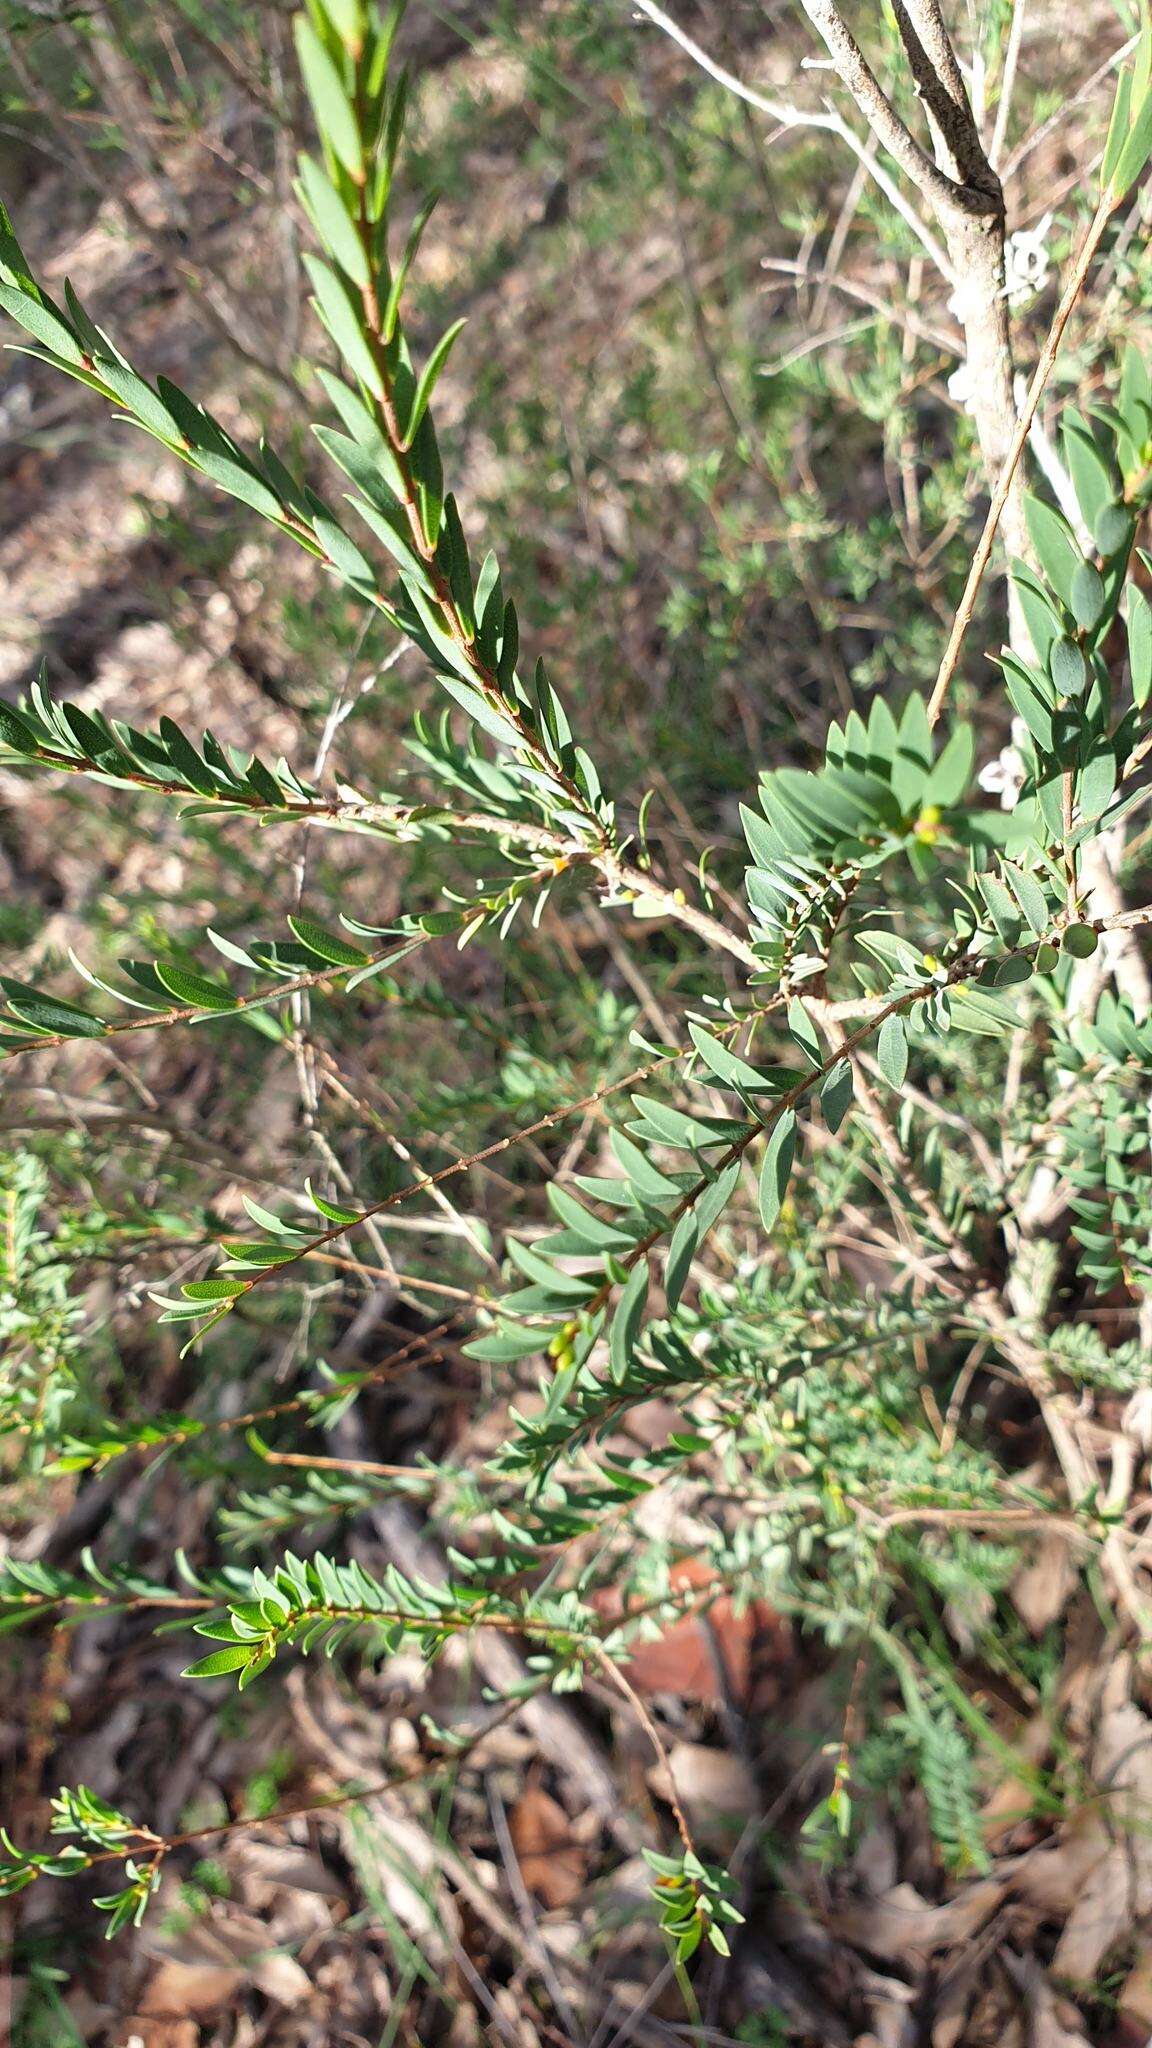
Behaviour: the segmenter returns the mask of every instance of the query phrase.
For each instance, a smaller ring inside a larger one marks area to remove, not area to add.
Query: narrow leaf
[[[411,446],[430,402],[437,381],[453,347],[467,321],[462,317],[449,327],[434,348],[418,381],[405,433],[406,444]]]
[[[894,1013],[885,1019],[879,1031],[877,1042],[877,1061],[885,1078],[893,1088],[900,1089],[907,1073],[908,1061],[908,1048],[904,1021],[901,1015]]]
[[[786,1193],[795,1153],[795,1134],[796,1122],[794,1109],[790,1106],[781,1112],[773,1128],[765,1150],[759,1182],[759,1204],[761,1219],[766,1232],[771,1232],[777,1222]]]

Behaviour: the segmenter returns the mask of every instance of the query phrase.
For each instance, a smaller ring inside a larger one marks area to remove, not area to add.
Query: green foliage
[[[1077,1020],[1065,1053],[1074,1087],[1060,1133],[1064,1169],[1075,1192],[1072,1202],[1075,1238],[1082,1248],[1080,1266],[1101,1292],[1122,1283],[1133,1296],[1145,1296],[1152,1281],[1152,1155],[1150,1149],[1148,1079],[1152,1061],[1152,1030],[1146,1020],[1139,1024],[1130,1007],[1104,991],[1092,1021]]]
[[[454,1634],[481,1623],[515,1627],[548,1645],[558,1645],[561,1662],[579,1651],[581,1635],[587,1633],[587,1615],[573,1596],[545,1597],[504,1604],[483,1585],[458,1584],[448,1589],[415,1582],[392,1567],[378,1580],[356,1562],[340,1565],[319,1552],[306,1562],[288,1553],[272,1578],[258,1568],[252,1575],[250,1599],[231,1602],[223,1616],[196,1624],[197,1632],[225,1645],[192,1664],[187,1675],[204,1678],[236,1672],[241,1690],[264,1670],[283,1648],[295,1645],[305,1652],[322,1641],[329,1656],[352,1635],[368,1630],[378,1655],[389,1654],[410,1641],[432,1658]]]
[[[110,721],[97,709],[89,712],[72,703],[56,704],[41,678],[24,710],[0,704],[0,744],[4,765],[41,766],[108,780],[113,786],[136,787],[200,799],[209,810],[316,816],[339,815],[340,805],[322,799],[318,791],[301,782],[284,760],[272,767],[222,747],[210,731],[203,735],[199,749],[173,720],[164,718],[157,733],[139,732],[120,720]],[[187,815],[197,815],[195,801]]]
[[[676,1858],[645,1850],[645,1859],[656,1874],[651,1890],[660,1908],[660,1924],[680,1964],[689,1959],[705,1939],[722,1957],[731,1953],[724,1925],[742,1924],[743,1916],[732,1902],[733,1886],[723,1871],[703,1863],[693,1851],[687,1850]]]
[[[93,1897],[93,1903],[109,1916],[105,1934],[110,1939],[128,1925],[139,1926],[159,1883],[163,1842],[105,1802],[87,1787],[63,1788],[52,1800],[51,1834],[72,1838],[60,1851],[21,1851],[0,1829],[0,1898],[13,1896],[41,1876],[74,1877],[105,1861],[120,1861],[123,1882],[118,1890]]]

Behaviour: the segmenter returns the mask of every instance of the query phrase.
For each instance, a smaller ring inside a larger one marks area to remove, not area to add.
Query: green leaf
[[[715,1077],[724,1085],[737,1091],[752,1092],[763,1091],[771,1086],[757,1069],[731,1051],[702,1027],[690,1022],[688,1028],[692,1042],[704,1063]]]
[[[467,321],[463,317],[452,324],[441,337],[432,352],[418,381],[405,431],[405,444],[411,447],[429,404],[437,381],[447,361],[455,342]]]
[[[231,990],[204,977],[167,962],[157,961],[154,967],[157,977],[165,989],[181,1003],[213,1012],[224,1012],[235,1009],[236,997]]]
[[[649,1284],[649,1274],[646,1259],[641,1257],[631,1273],[621,1295],[611,1327],[609,1342],[610,1371],[613,1379],[618,1382],[626,1378],[642,1322]]]
[[[347,282],[319,258],[306,254],[302,260],[314,290],[317,310],[336,347],[355,376],[379,399],[385,396],[385,381],[365,331],[363,310]]]
[[[1032,683],[1005,660],[1003,664],[1006,688],[1010,701],[1044,754],[1051,754],[1054,744],[1054,733],[1052,715],[1047,705],[1043,702]]]
[[[179,426],[162,401],[143,378],[128,367],[101,356],[95,363],[96,372],[104,383],[139,422],[168,443],[179,443],[181,437]]]
[[[16,237],[11,219],[2,201],[0,201],[0,281],[22,293],[37,296],[38,290],[21,247]]]
[[[893,1088],[900,1089],[906,1076],[908,1064],[908,1050],[906,1032],[903,1017],[898,1013],[893,1013],[885,1019],[880,1028],[877,1041],[877,1061],[885,1078]]]
[[[696,1217],[690,1209],[679,1219],[670,1244],[665,1267],[664,1285],[669,1314],[674,1313],[678,1305],[699,1240],[699,1229]]]
[[[1123,351],[1120,380],[1116,401],[1120,431],[1118,452],[1125,474],[1135,480],[1144,466],[1142,453],[1152,426],[1152,378],[1138,346],[1130,341]]]
[[[1076,777],[1075,795],[1084,819],[1096,819],[1102,816],[1109,804],[1115,791],[1117,778],[1117,763],[1114,749],[1108,741],[1102,741],[1095,749]]]
[[[814,1025],[800,998],[793,998],[788,1005],[787,1014],[788,1030],[793,1040],[813,1068],[820,1069],[823,1064],[823,1055]]]
[[[107,728],[76,705],[65,703],[59,707],[61,715],[73,738],[80,753],[97,762],[108,762],[121,767],[127,765],[111,737]]]
[[[746,1127],[729,1119],[708,1119],[690,1116],[656,1099],[637,1093],[630,1098],[648,1128],[640,1133],[633,1127],[635,1134],[655,1139],[672,1147],[693,1151],[697,1148],[728,1142]]]
[[[634,1242],[634,1237],[597,1217],[587,1210],[562,1188],[554,1182],[547,1187],[547,1199],[554,1212],[567,1229],[584,1241],[592,1252],[629,1250]]]
[[[507,1248],[510,1259],[529,1280],[544,1288],[559,1301],[583,1302],[593,1291],[593,1283],[589,1278],[564,1272],[519,1240],[510,1239]]]
[[[1089,674],[1088,667],[1083,651],[1078,644],[1062,635],[1054,641],[1049,651],[1048,664],[1053,686],[1059,696],[1074,698],[1080,696],[1087,686]]]
[[[1118,479],[1112,464],[1097,441],[1090,426],[1078,412],[1069,407],[1062,417],[1062,435],[1066,465],[1072,479],[1080,512],[1086,526],[1092,531],[1098,518],[1109,506],[1117,492]]]
[[[0,744],[22,755],[36,753],[40,744],[32,728],[16,709],[0,699]]]
[[[363,950],[352,945],[307,918],[290,913],[288,923],[293,933],[308,950],[334,965],[351,968],[363,965],[369,957]]]
[[[1052,640],[1063,630],[1063,624],[1051,595],[1042,581],[1022,562],[1013,558],[1011,565],[1012,579],[1017,591],[1028,629],[1038,660],[1046,661]]]
[[[1007,945],[1014,945],[1018,939],[1019,929],[1019,918],[1016,904],[1003,884],[992,874],[980,874],[977,878],[977,884],[986,904],[998,937]]]
[[[488,1336],[471,1341],[462,1347],[464,1355],[495,1363],[511,1363],[545,1350],[551,1341],[553,1332],[549,1327],[536,1329],[504,1328]]]
[[[696,1200],[694,1209],[702,1242],[722,1214],[738,1183],[741,1171],[741,1162],[738,1158],[719,1171],[706,1189]]]
[[[201,794],[216,795],[219,789],[218,781],[180,727],[167,716],[162,716],[159,727],[159,736],[166,749],[171,766],[182,781]]]
[[[1069,604],[1073,578],[1083,558],[1069,524],[1054,508],[1031,494],[1025,494],[1026,523],[1039,561],[1052,590],[1063,603]]]
[[[293,1261],[296,1253],[291,1245],[283,1243],[267,1243],[259,1241],[241,1241],[225,1240],[221,1247],[228,1259],[245,1268],[270,1268]]]
[[[55,997],[9,977],[0,977],[0,985],[14,1016],[41,1032],[77,1037],[100,1037],[107,1028],[102,1021],[63,999]]]
[[[975,735],[971,725],[960,725],[951,735],[943,750],[931,769],[923,793],[923,803],[945,809],[960,802],[969,784],[974,763]]]
[[[419,211],[409,235],[400,261],[390,286],[382,317],[382,331],[385,342],[390,343],[395,332],[402,297],[410,270],[427,225],[438,202],[439,194],[431,194]]]
[[[1099,571],[1092,563],[1081,561],[1074,572],[1070,588],[1069,604],[1078,624],[1086,631],[1094,630],[1101,618],[1105,607],[1105,586]]]
[[[1045,930],[1049,919],[1047,900],[1042,889],[1032,876],[1015,866],[1004,863],[1004,876],[1032,933],[1038,936]]]
[[[1093,522],[1093,537],[1099,553],[1107,559],[1127,552],[1134,532],[1133,518],[1127,507],[1120,504],[1110,504],[1103,506]]]
[[[309,1181],[305,1181],[305,1186],[309,1197],[318,1213],[333,1223],[343,1227],[350,1227],[359,1223],[364,1219],[361,1211],[333,1204],[316,1193]]]
[[[213,1652],[184,1670],[182,1676],[187,1678],[212,1677],[237,1670],[249,1663],[254,1653],[252,1644],[238,1644]]]
[[[369,264],[361,238],[340,194],[319,164],[307,154],[301,154],[298,160],[300,174],[297,189],[318,236],[334,260],[356,285],[366,287],[372,282]]]
[[[323,435],[331,431],[318,426],[313,431],[332,456],[375,503],[386,505],[391,498],[399,506],[404,496],[404,481],[394,453],[387,443],[375,418],[359,394],[323,366],[317,366],[316,374],[353,443],[362,451],[364,462],[354,466],[347,461],[339,446],[330,448]],[[381,497],[380,483],[386,488],[387,497]],[[340,445],[340,436],[333,438]]]
[[[298,12],[293,24],[300,69],[320,133],[344,167],[352,173],[360,173],[362,152],[356,117],[341,76],[307,16]]]
[[[1141,173],[1152,155],[1152,91],[1149,84],[1149,51],[1152,46],[1152,28],[1146,25],[1136,50],[1131,75],[1126,69],[1119,82],[1102,165],[1102,182],[1114,204],[1119,204]]]
[[[778,1117],[766,1145],[759,1181],[759,1208],[764,1230],[770,1234],[777,1222],[786,1193],[795,1153],[796,1120],[794,1111],[790,1105]]]
[[[230,495],[270,520],[283,521],[283,507],[271,487],[243,463],[234,457],[211,448],[197,450],[196,465],[200,471]]]
[[[853,1101],[854,1089],[852,1072],[849,1060],[840,1061],[828,1074],[820,1090],[819,1100],[828,1129],[834,1133],[838,1132]]]
[[[1038,807],[1042,818],[1054,843],[1061,843],[1064,838],[1063,805],[1063,777],[1047,772],[1037,786],[1036,794]]]
[[[441,686],[482,729],[506,746],[523,745],[522,739],[512,722],[498,710],[473,686],[455,678],[442,675],[439,679]]]
[[[0,282],[0,305],[28,332],[64,362],[77,367],[83,363],[83,352],[65,319],[40,295],[34,296]]]
[[[312,522],[314,531],[329,561],[341,577],[347,582],[364,586],[370,591],[375,589],[376,578],[371,563],[359,548],[337,524],[329,518],[316,515]]]
[[[418,586],[431,604],[433,600],[433,590],[426,567],[414,549],[409,529],[398,512],[394,515],[379,510],[374,503],[349,495],[349,503],[387,549],[399,566],[410,594],[412,585]],[[345,455],[356,445],[340,436],[317,428],[316,433],[330,453],[335,453],[336,444],[342,443]]]
[[[1124,65],[1119,74],[1101,167],[1101,179],[1104,187],[1113,187],[1118,183],[1117,176],[1119,161],[1130,131],[1131,117],[1132,73],[1130,66]]]
[[[1128,592],[1127,635],[1132,694],[1137,706],[1144,708],[1152,691],[1152,605],[1135,584],[1130,584]]]

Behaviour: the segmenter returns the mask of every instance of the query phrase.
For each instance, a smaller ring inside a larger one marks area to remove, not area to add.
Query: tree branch
[[[844,142],[896,212],[920,242],[936,268],[945,278],[952,279],[948,255],[893,179],[875,157],[868,144],[835,110],[806,110],[764,94],[746,84],[703,50],[654,0],[633,0],[634,7],[665,33],[710,77],[748,105],[776,120],[782,129],[803,128],[829,133]]]
[[[953,177],[972,191],[987,190],[994,206],[1000,203],[997,181],[985,154],[956,57],[936,0],[893,0],[895,20],[916,85],[936,134],[938,158],[943,153],[951,164]]]
[[[833,0],[802,0],[805,11],[827,46],[838,76],[851,94],[881,143],[939,215],[987,211],[987,203],[944,174],[902,123]]]

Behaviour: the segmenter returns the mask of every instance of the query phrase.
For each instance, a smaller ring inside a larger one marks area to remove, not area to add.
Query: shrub
[[[598,1677],[636,1706],[628,1662],[639,1642],[723,1597],[763,1601],[853,1660],[875,1658],[899,1710],[863,1735],[857,1685],[810,1834],[822,1854],[853,1829],[853,1790],[905,1769],[923,1786],[944,1860],[957,1871],[982,1864],[972,1753],[982,1718],[958,1679],[942,1617],[994,1660],[1012,1628],[1002,1596],[1035,1532],[1055,1528],[1095,1563],[1125,1625],[1147,1640],[1148,1608],[1123,1516],[1127,1442],[1147,1442],[1142,1337],[1152,1265],[1147,976],[1136,941],[1152,910],[1124,908],[1114,878],[1118,827],[1142,800],[1152,676],[1152,618],[1135,534],[1152,496],[1152,381],[1129,350],[1112,401],[1063,413],[1061,509],[1020,489],[1018,461],[1060,338],[1111,217],[1145,164],[1152,113],[1147,36],[1122,77],[1095,210],[1019,422],[1011,414],[1002,209],[957,77],[939,48],[928,100],[952,170],[914,153],[834,8],[807,3],[844,78],[974,280],[964,314],[992,507],[933,693],[886,683],[829,729],[816,765],[765,767],[742,819],[749,852],[742,905],[702,867],[689,888],[662,867],[639,793],[605,788],[573,693],[563,702],[490,553],[477,568],[437,442],[432,402],[463,322],[417,354],[405,331],[406,295],[429,208],[399,247],[391,222],[407,90],[390,57],[397,20],[358,0],[310,0],[295,41],[320,146],[300,158],[298,194],[321,253],[306,257],[317,316],[343,368],[314,367],[337,424],[313,431],[344,483],[337,507],[267,445],[251,451],[167,378],[146,382],[65,286],[63,304],[44,293],[0,214],[0,303],[48,361],[317,561],[334,585],[420,651],[443,697],[440,716],[419,718],[400,794],[236,750],[165,717],[150,731],[34,689],[20,707],[0,702],[4,765],[173,798],[184,821],[353,834],[366,870],[391,846],[408,850],[410,905],[384,920],[292,912],[284,929],[242,941],[210,924],[198,949],[165,932],[152,956],[102,970],[77,959],[85,999],[5,975],[0,1045],[8,1058],[230,1019],[289,1043],[313,993],[332,1032],[344,1006],[507,1028],[504,1078],[483,1109],[508,1127],[428,1173],[390,1128],[404,1172],[359,1193],[318,1172],[291,1206],[246,1201],[252,1231],[222,1237],[210,1270],[156,1287],[159,1318],[232,1381],[318,1261],[352,1258],[387,1276],[382,1228],[398,1207],[450,1192],[479,1163],[603,1113],[612,1156],[550,1180],[543,1233],[525,1187],[502,1292],[470,1291],[468,1355],[513,1395],[507,1438],[481,1471],[431,1461],[402,1472],[316,1451],[368,1388],[459,1329],[455,1311],[374,1366],[317,1368],[291,1395],[141,1417],[77,1368],[66,1270],[87,1248],[82,1204],[48,1210],[43,1169],[23,1164],[11,1182],[3,1279],[6,1423],[52,1471],[94,1471],[130,1454],[182,1456],[209,1474],[221,1439],[245,1435],[252,1464],[219,1521],[224,1539],[262,1551],[255,1567],[173,1558],[171,1580],[89,1557],[77,1574],[8,1557],[0,1591],[8,1620],[123,1606],[192,1625],[206,1641],[190,1675],[253,1682],[295,1650],[437,1653],[460,1632],[491,1630],[527,1646],[520,1700]],[[566,916],[592,905],[633,943],[673,948],[682,969],[667,1043],[600,1003],[591,1048],[595,1086],[567,1095],[565,1057],[434,987],[409,988],[406,963],[435,942],[513,944],[552,899]],[[3,1889],[112,1863],[109,1931],[142,1917],[171,1844],[79,1786],[54,1799],[56,1848],[7,1847]],[[396,1485],[467,1531],[443,1584],[394,1565],[382,1574],[306,1540]],[[1015,553],[1011,642],[996,656],[1012,742],[976,774],[988,685],[975,723],[956,715],[956,666],[1002,515]],[[673,1791],[667,1853],[649,1852],[662,1921],[680,1970],[704,1938],[723,1954],[739,1916],[724,1872],[704,1862]],[[993,1429],[964,1414],[975,1374],[1014,1382],[1043,1425],[1056,1470],[1051,1484],[1011,1469]],[[690,1579],[642,1510],[685,1482],[707,1510]],[[1111,1292],[1141,1334],[1110,1346],[1075,1315]],[[653,1400],[677,1411],[664,1439],[642,1448],[621,1423]],[[1079,1397],[1094,1388],[1135,1397],[1106,1440]],[[862,1214],[869,1247],[863,1270],[844,1261]],[[269,1458],[305,1474],[261,1490]],[[597,1595],[624,1586],[613,1623]]]

